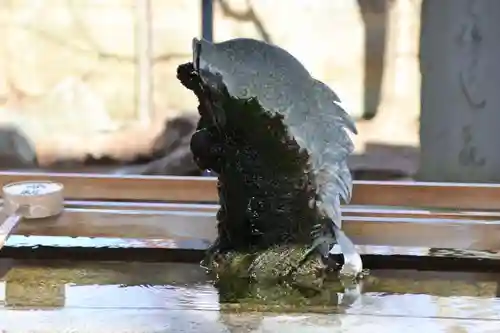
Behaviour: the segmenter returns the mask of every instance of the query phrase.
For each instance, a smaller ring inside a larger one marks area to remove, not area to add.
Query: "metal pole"
[[[213,43],[213,0],[202,0],[202,38],[203,38]]]
[[[136,0],[136,32],[138,59],[137,64],[138,88],[138,105],[139,121],[145,125],[150,124],[152,112],[153,107],[152,102],[152,49],[152,38],[151,15],[151,0]]]

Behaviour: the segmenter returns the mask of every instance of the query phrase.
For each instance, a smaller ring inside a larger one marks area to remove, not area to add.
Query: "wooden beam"
[[[420,209],[416,208],[406,209],[383,208],[352,205],[343,205],[341,209],[343,216],[390,217],[397,217],[401,218],[405,217],[412,218],[458,219],[479,220],[496,220],[500,221],[500,212],[492,211],[461,211],[437,209]],[[168,203],[160,202],[155,202],[107,201],[78,200],[66,200],[64,204],[66,208],[87,209],[122,210],[128,211],[133,210],[172,211],[197,212],[215,212],[221,207],[217,204]],[[0,198],[0,205],[3,203]]]
[[[417,209],[395,209],[360,206],[345,206],[341,209],[343,216],[389,217],[410,218],[422,218],[445,219],[456,219],[479,220],[488,220],[495,221],[500,220],[500,212],[490,211],[454,211]]]
[[[18,244],[14,246],[5,246],[0,253],[0,258],[18,261],[23,260],[42,260],[46,263],[56,260],[73,261],[71,262],[92,260],[103,262],[131,261],[142,262],[164,262],[198,263],[205,257],[204,250],[187,247],[180,247],[172,243],[162,243],[154,247],[146,240],[131,240],[132,242],[123,242],[119,244],[93,246],[87,247],[79,245],[66,246],[54,245],[36,245],[36,251],[33,250],[34,243]],[[490,255],[484,251],[471,255],[470,251],[458,251],[443,253],[429,254],[429,249],[423,248],[413,248],[391,247],[389,254],[386,246],[360,246],[360,252],[365,268],[376,270],[402,270],[470,272],[499,272],[500,268],[498,256]],[[101,245],[108,239],[97,238]]]
[[[181,203],[155,202],[149,202],[141,201],[143,202],[120,201],[104,201],[82,200],[66,200],[64,204],[66,208],[95,209],[107,209],[130,210],[176,211],[215,212],[221,207],[217,204],[203,204]],[[500,219],[500,212],[497,217]]]
[[[46,219],[23,221],[15,231],[15,234],[28,236],[33,235],[81,237],[94,237],[168,239],[179,241],[193,239],[212,241],[216,238],[216,221],[214,212],[185,212],[177,211],[80,209],[68,208],[60,216]],[[500,249],[500,222],[481,220],[413,218],[389,217],[346,216],[342,227],[356,245],[410,246],[487,250]],[[6,218],[1,213],[0,218]]]
[[[362,205],[398,206],[436,208],[450,208],[464,210],[500,210],[500,184],[476,184],[454,183],[406,182],[385,182],[361,181],[355,183],[353,194],[352,203]]]
[[[218,201],[215,178],[203,177],[138,176],[118,176],[87,174],[74,174],[2,172],[0,176],[0,184],[4,185],[10,182],[41,179],[62,182],[65,187],[65,197],[69,199],[90,200],[114,200],[207,203],[214,203]],[[354,185],[352,205],[391,206],[439,208],[450,208],[462,210],[500,210],[500,184],[421,183],[417,182],[398,182],[356,181]]]
[[[165,201],[182,202],[216,202],[218,199],[215,179],[206,177],[131,176],[115,176],[96,174],[32,173],[10,172],[1,172],[0,177],[1,187],[11,182],[45,180],[59,182],[64,185],[64,195],[66,199],[97,200]]]
[[[154,239],[167,239],[177,241],[182,241],[194,239],[213,241],[217,235],[215,218],[215,214],[210,212],[148,211],[89,209],[68,208],[59,216],[41,219],[23,220],[13,233],[17,235],[32,236],[87,237]],[[0,211],[0,219],[6,218],[5,213]]]
[[[492,211],[457,211],[433,209],[433,210],[413,208],[414,209],[397,209],[361,206],[349,205],[344,205],[341,209],[343,216],[362,216],[385,217],[437,218],[454,219],[487,220],[500,220],[500,212]],[[89,201],[67,200],[64,207],[70,208],[91,209],[109,209],[132,210],[148,210],[171,211],[192,211],[215,212],[221,207],[217,204],[201,204],[179,203],[145,202],[107,201]]]
[[[58,241],[53,245],[45,241],[43,245],[33,241],[28,241],[4,247],[0,253],[0,258],[16,261],[43,260],[44,264],[60,261],[83,262],[95,261],[102,262],[115,262],[119,261],[132,262],[193,263],[197,264],[204,258],[205,254],[201,248],[196,249],[191,246],[184,246],[170,242],[159,242],[153,248],[148,240],[122,240],[118,243],[114,240],[103,238],[96,238],[97,246],[93,244],[89,246],[70,244]],[[484,251],[443,251],[439,252],[431,251],[427,248],[389,247],[385,246],[358,246],[365,268],[373,270],[395,270],[465,272],[500,272],[500,257]],[[36,252],[32,249],[36,245]]]

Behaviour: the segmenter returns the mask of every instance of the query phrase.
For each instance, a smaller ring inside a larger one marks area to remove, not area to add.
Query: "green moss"
[[[244,279],[233,278],[226,276],[218,279],[216,285],[219,291],[221,306],[226,309],[246,311],[271,311],[274,309],[281,311],[288,309],[300,310],[312,307],[329,308],[336,308],[338,305],[338,294],[344,291],[343,285],[338,281],[334,281],[323,284],[321,289],[313,289],[284,282],[280,283],[271,280],[255,282]]]

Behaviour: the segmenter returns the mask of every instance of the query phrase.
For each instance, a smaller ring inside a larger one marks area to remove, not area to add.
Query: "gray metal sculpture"
[[[178,66],[178,77],[183,84],[195,93],[199,101],[200,122],[191,142],[193,155],[200,168],[212,170],[218,174],[221,210],[217,214],[219,237],[209,251],[206,262],[211,268],[234,268],[235,263],[245,262],[245,272],[254,279],[287,278],[300,282],[313,276],[312,272],[325,271],[339,268],[331,259],[330,252],[338,243],[345,258],[340,274],[357,277],[362,271],[362,262],[353,244],[341,230],[340,197],[347,203],[351,199],[352,181],[346,158],[353,150],[353,144],[346,130],[356,133],[355,125],[341,105],[338,97],[328,86],[313,78],[300,62],[286,51],[276,46],[252,39],[239,38],[215,44],[204,40],[193,39],[193,62]]]

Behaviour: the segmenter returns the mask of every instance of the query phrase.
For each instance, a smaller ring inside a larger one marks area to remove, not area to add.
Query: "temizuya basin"
[[[27,263],[15,264],[0,281],[0,330],[7,332],[38,332],[42,333],[73,332],[78,333],[139,332],[143,333],[166,332],[201,333],[275,332],[320,333],[324,332],[385,333],[420,333],[424,330],[429,333],[497,332],[500,325],[500,300],[496,297],[499,274],[423,272],[413,271],[375,271],[363,281],[362,296],[349,306],[305,306],[289,302],[267,307],[262,300],[246,299],[242,295],[239,303],[225,303],[220,300],[225,297],[223,287],[213,285],[199,266],[190,264],[156,263],[77,263],[73,262]],[[0,266],[5,265],[0,259]]]

